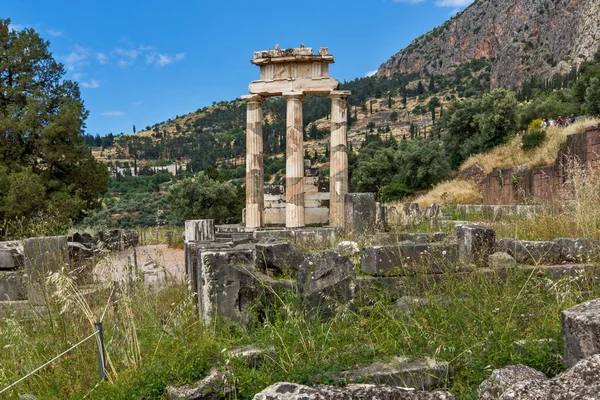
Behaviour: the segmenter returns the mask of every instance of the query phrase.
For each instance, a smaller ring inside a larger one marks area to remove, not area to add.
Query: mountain
[[[519,88],[532,79],[549,79],[558,74],[566,74],[594,55],[600,43],[600,0],[477,0],[467,8],[437,28],[420,37],[381,65],[377,73],[379,77],[408,73],[426,73],[438,76],[452,75],[458,65],[478,59],[489,59],[492,64],[490,80],[491,87]]]

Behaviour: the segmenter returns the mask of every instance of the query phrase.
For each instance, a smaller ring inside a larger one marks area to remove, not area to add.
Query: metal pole
[[[97,333],[96,342],[98,361],[99,372],[100,376],[100,380],[106,380],[106,375],[105,371],[106,365],[105,349],[104,345],[103,334],[102,322],[95,322],[94,327]]]

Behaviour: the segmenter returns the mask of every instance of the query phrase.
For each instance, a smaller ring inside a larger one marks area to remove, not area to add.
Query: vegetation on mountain
[[[82,137],[85,119],[88,113],[83,104],[77,83],[63,79],[65,72],[63,65],[54,60],[48,48],[49,43],[41,38],[33,29],[12,30],[8,19],[0,19],[0,132],[0,220],[31,220],[42,215],[51,215],[63,223],[80,219],[84,210],[97,208],[99,196],[107,190],[108,172],[105,166],[93,158]]]

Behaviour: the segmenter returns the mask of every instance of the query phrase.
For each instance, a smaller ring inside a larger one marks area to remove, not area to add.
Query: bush
[[[528,126],[528,127],[530,130],[542,128],[543,124],[543,123],[542,119],[538,119],[540,118],[533,120]]]
[[[390,184],[384,187],[382,191],[382,201],[387,202],[397,200],[401,200],[405,197],[412,194],[413,192],[399,177],[395,177]]]
[[[547,135],[545,130],[536,128],[529,131],[522,136],[521,144],[521,148],[525,151],[533,149],[538,147],[547,139]]]

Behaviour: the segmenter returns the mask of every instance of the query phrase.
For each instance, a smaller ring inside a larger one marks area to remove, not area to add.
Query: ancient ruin
[[[329,226],[344,227],[344,196],[348,191],[347,124],[347,110],[346,101],[351,92],[338,90],[339,83],[336,79],[329,77],[329,64],[334,63],[334,57],[330,55],[327,48],[320,48],[317,54],[313,54],[312,48],[304,47],[282,50],[276,44],[275,49],[255,52],[251,63],[260,67],[260,79],[249,84],[250,94],[242,97],[247,103],[246,208],[246,228],[260,228],[265,225],[264,208],[264,181],[262,125],[263,121],[262,102],[265,98],[275,96],[284,96],[287,102],[286,145],[286,212],[285,225],[289,228],[300,228],[306,226],[304,176],[304,166],[302,100],[306,94],[326,94],[332,99],[331,122],[330,179],[330,211]]]

